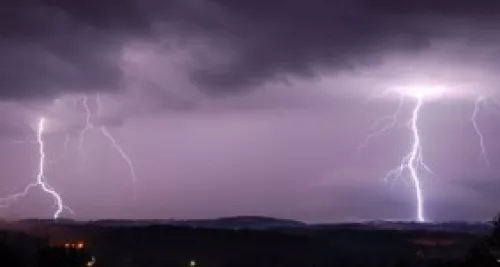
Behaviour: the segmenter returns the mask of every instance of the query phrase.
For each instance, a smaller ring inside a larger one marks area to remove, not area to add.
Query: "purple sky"
[[[406,126],[416,99],[406,98],[395,127],[371,140],[362,151],[357,150],[378,119],[396,112],[399,98],[392,88],[435,85],[447,88],[441,97],[424,102],[419,122],[424,158],[434,174],[422,172],[426,217],[431,220],[483,220],[492,218],[500,209],[500,119],[498,77],[500,48],[500,3],[495,0],[458,1],[444,0],[400,0],[270,1],[230,0],[104,0],[96,4],[79,0],[26,0],[0,4],[0,160],[0,197],[18,192],[35,179],[38,161],[35,134],[37,119],[47,117],[47,128],[44,136],[47,159],[46,179],[62,196],[66,205],[74,210],[78,219],[129,218],[209,218],[237,215],[261,215],[283,217],[311,222],[330,222],[372,219],[415,219],[414,187],[408,177],[386,181],[383,176],[397,165],[412,146],[411,133]],[[49,217],[53,214],[52,198],[35,189],[9,207],[0,209],[0,215],[7,218]],[[99,130],[100,125],[108,128],[134,164],[138,180],[133,184],[126,163]],[[477,118],[492,167],[488,167],[480,156],[480,144],[471,121],[475,100],[484,96]],[[84,160],[79,149],[80,133],[87,123],[82,97],[87,97],[93,128],[85,134],[83,147],[88,159]],[[98,114],[97,94],[102,104]]]

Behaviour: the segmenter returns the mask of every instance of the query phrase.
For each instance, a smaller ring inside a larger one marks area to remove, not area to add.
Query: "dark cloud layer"
[[[475,28],[497,25],[496,15],[500,9],[500,3],[492,0],[468,1],[366,0],[350,1],[344,0],[276,1],[224,0],[200,1],[140,1],[129,0],[125,1],[109,0],[94,2],[75,0],[68,1],[56,0],[33,1],[33,0],[2,2],[0,9],[0,98],[15,98],[47,97],[66,92],[114,91],[123,87],[122,71],[120,67],[121,51],[128,41],[139,40],[156,40],[192,36],[210,39],[215,48],[224,47],[218,54],[225,59],[205,60],[192,70],[191,77],[202,89],[214,93],[227,93],[251,87],[271,79],[284,78],[291,74],[309,78],[320,69],[354,68],[359,65],[375,64],[386,51],[411,51],[426,48],[430,40],[447,34],[451,20],[464,19],[466,25]]]
[[[272,1],[260,2],[245,0],[230,1],[220,0],[217,3],[239,20],[235,22],[237,30],[230,33],[233,47],[236,51],[233,60],[222,68],[210,68],[195,74],[197,80],[215,90],[229,91],[244,85],[252,85],[271,78],[290,75],[312,76],[317,70],[342,68],[353,69],[361,65],[379,63],[380,56],[388,52],[413,52],[427,48],[433,39],[444,37],[448,38],[467,33],[460,33],[460,27],[475,30],[479,30],[488,26],[500,25],[493,15],[500,10],[500,5],[494,1],[482,1],[472,3],[467,1],[370,1],[366,0],[356,1]],[[466,20],[460,25],[455,25],[460,20]]]
[[[406,0],[402,1],[394,0],[385,0],[377,1],[363,0],[364,3],[375,10],[379,10],[383,12],[402,13],[405,15],[410,14],[428,14],[444,16],[445,15],[456,17],[465,17],[479,19],[483,16],[498,16],[498,12],[500,9],[500,2],[493,0],[467,1],[463,0],[458,1],[450,0],[438,0],[440,1],[424,0],[420,1],[414,0]]]
[[[249,1],[219,1],[220,5],[240,19],[238,29],[231,33],[231,40],[237,56],[223,69],[208,69],[197,74],[198,80],[212,88],[226,90],[231,90],[242,85],[251,85],[277,76],[291,74],[310,77],[320,67],[353,67],[357,64],[375,63],[378,59],[374,56],[387,49],[410,48],[418,47],[425,44],[425,40],[404,21],[398,25],[384,15],[375,14],[352,1],[325,1],[291,2],[275,1],[271,3],[257,3]]]
[[[119,46],[110,37],[63,9],[47,4],[24,3],[11,4],[2,4],[0,18],[0,59],[2,63],[0,70],[0,98],[18,98],[47,97],[66,92],[108,90],[116,88],[116,82],[120,73],[116,67],[116,63]]]

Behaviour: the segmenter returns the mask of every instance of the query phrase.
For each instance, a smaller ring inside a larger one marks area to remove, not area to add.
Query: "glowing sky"
[[[45,117],[46,178],[80,219],[115,218],[208,218],[236,215],[266,215],[315,222],[373,219],[414,219],[414,199],[411,181],[407,179],[384,181],[387,171],[397,166],[411,145],[412,137],[406,126],[417,97],[427,99],[419,118],[423,157],[435,173],[422,175],[422,184],[426,194],[426,217],[432,220],[480,220],[492,218],[500,208],[500,108],[499,67],[500,43],[500,2],[496,0],[376,0],[329,0],[279,1],[227,0],[104,0],[96,3],[80,0],[27,0],[0,4],[0,69],[0,197],[20,191],[36,177],[39,159],[35,133],[40,116]],[[0,215],[9,218],[52,217],[52,199],[35,190],[9,208],[0,210]],[[401,95],[406,97],[394,128],[374,138],[359,153],[357,148],[372,131],[375,121],[396,112]],[[484,137],[484,143],[491,167],[481,157],[479,140],[471,120],[478,97],[485,97],[475,119]],[[130,169],[101,127],[106,127],[133,163],[137,182],[131,180]],[[88,120],[95,128],[86,132],[83,145],[87,160],[82,159],[79,137]],[[85,96],[92,116],[88,118],[82,100]]]

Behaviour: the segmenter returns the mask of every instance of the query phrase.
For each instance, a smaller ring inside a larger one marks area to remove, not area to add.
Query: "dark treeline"
[[[159,225],[143,227],[103,227],[92,225],[69,226],[57,235],[45,233],[45,237],[41,238],[13,232],[0,232],[0,266],[59,267],[99,266],[122,267],[144,266],[153,267],[199,266],[204,267],[292,267],[296,266],[325,267],[337,266],[384,267],[439,267],[500,266],[497,260],[500,250],[500,217],[494,221],[495,227],[490,235],[481,237],[465,234],[413,231],[341,229],[330,230],[326,229],[238,230],[208,229]],[[85,249],[72,249],[63,245],[72,240],[85,240]]]

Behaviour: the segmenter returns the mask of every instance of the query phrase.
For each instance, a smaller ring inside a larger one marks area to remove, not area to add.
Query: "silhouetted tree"
[[[492,253],[500,249],[500,214],[495,217],[495,218],[492,222],[493,226],[493,230],[489,236],[480,241],[470,249],[465,258],[463,265],[465,267],[474,267],[478,266],[485,267],[499,267],[496,256]]]
[[[472,247],[467,254],[464,261],[463,266],[466,267],[479,267],[477,266],[486,267],[498,267],[495,257],[490,253],[490,248],[487,243],[482,241]]]
[[[500,247],[500,214],[496,216],[492,223],[493,225],[493,229],[491,237],[491,241],[495,247]]]

